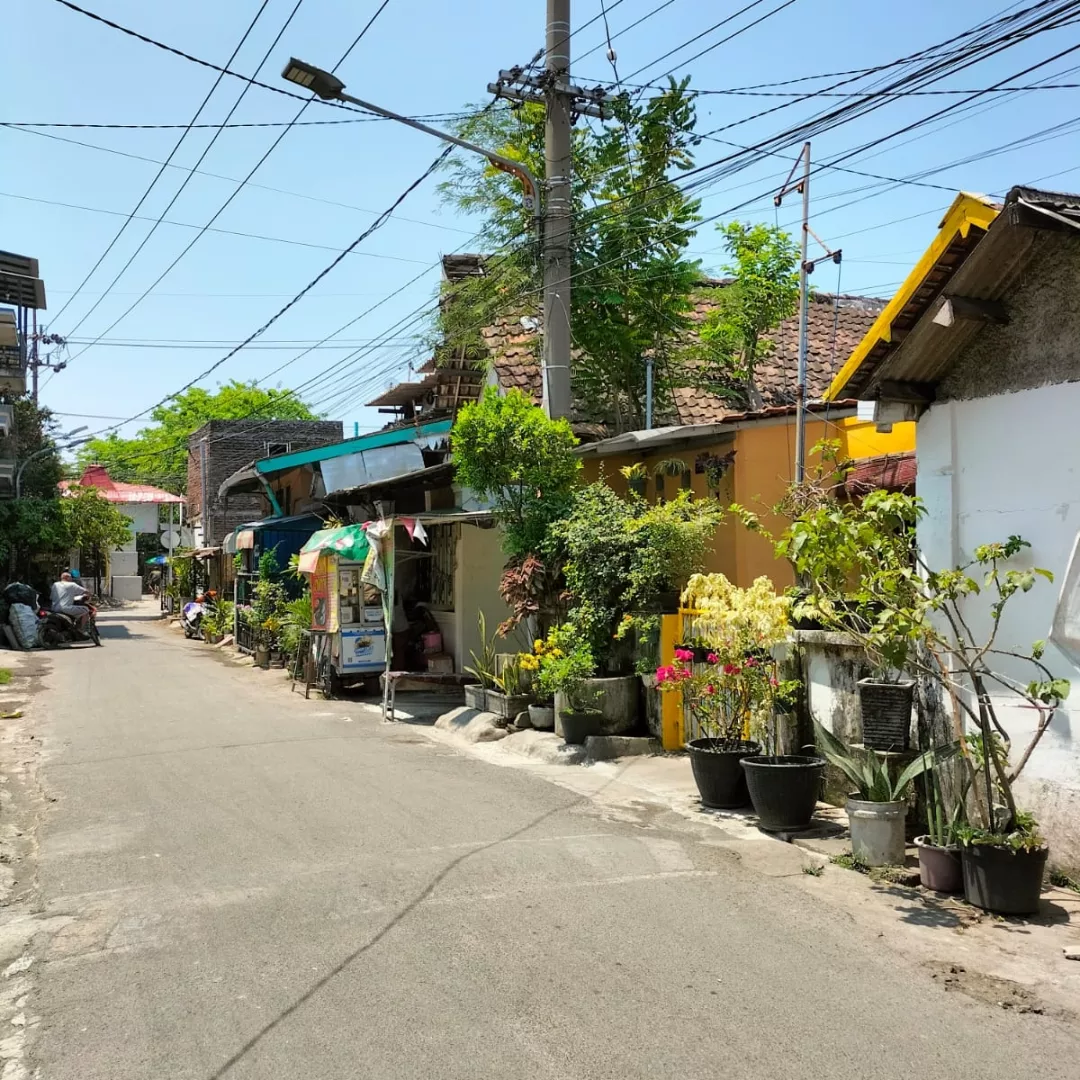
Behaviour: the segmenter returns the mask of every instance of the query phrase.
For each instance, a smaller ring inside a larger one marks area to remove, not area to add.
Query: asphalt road
[[[39,909],[54,928],[33,970],[31,1063],[45,1080],[191,1080],[291,1078],[573,1080],[654,1078],[760,1080],[908,1078],[1078,1076],[1080,1045],[1067,1024],[1047,1017],[1012,1015],[943,990],[846,919],[781,879],[761,877],[696,831],[642,813],[617,815],[525,772],[489,765],[434,743],[410,725],[382,725],[359,707],[291,698],[272,677],[242,670],[144,620],[140,613],[102,616],[104,648],[56,654],[35,708],[45,749],[39,776],[52,802],[39,827]]]

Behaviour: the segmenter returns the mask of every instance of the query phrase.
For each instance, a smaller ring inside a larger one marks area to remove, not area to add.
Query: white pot
[[[538,730],[553,730],[555,725],[555,712],[554,705],[545,705],[529,704],[528,709],[529,719],[532,727]]]
[[[907,806],[906,802],[873,802],[849,798],[845,807],[848,815],[853,856],[867,866],[903,865],[905,858],[905,821]]]

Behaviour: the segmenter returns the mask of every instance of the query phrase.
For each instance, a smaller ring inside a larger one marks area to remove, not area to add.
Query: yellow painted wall
[[[785,421],[751,423],[734,432],[734,439],[684,450],[667,450],[636,457],[631,455],[585,460],[582,474],[584,482],[592,482],[602,477],[619,494],[627,493],[628,486],[619,469],[642,460],[650,471],[647,493],[651,502],[655,497],[655,483],[650,475],[657,461],[680,457],[693,472],[695,459],[702,454],[725,454],[734,446],[736,453],[734,465],[724,477],[718,496],[722,506],[736,502],[759,515],[768,531],[779,534],[788,523],[771,512],[794,478],[795,425],[793,416]],[[780,590],[794,582],[788,562],[774,558],[772,543],[764,537],[750,532],[730,516],[717,530],[714,546],[705,571],[723,573],[738,586],[747,587],[757,576],[768,576]],[[896,424],[892,433],[878,434],[873,424],[850,417],[834,421],[810,419],[805,430],[808,449],[823,439],[839,440],[841,457],[858,459],[914,450],[915,423]],[[708,494],[705,474],[692,474],[694,494],[702,498]],[[669,496],[680,488],[679,478],[664,477],[665,494]],[[813,469],[818,457],[808,454],[808,469]]]

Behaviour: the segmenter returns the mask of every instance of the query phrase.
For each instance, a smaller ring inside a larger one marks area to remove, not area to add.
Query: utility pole
[[[36,309],[33,313],[33,327],[31,335],[31,347],[27,365],[31,372],[31,395],[33,403],[37,406],[39,390],[39,370],[43,368],[56,372],[60,372],[66,368],[68,362],[61,360],[53,362],[52,357],[56,354],[51,352],[45,360],[40,359],[39,348],[41,344],[54,345],[62,348],[66,346],[66,339],[57,334],[52,334],[38,331]]]
[[[795,476],[796,484],[803,484],[805,477],[807,395],[806,391],[807,373],[809,294],[808,279],[816,264],[809,259],[809,239],[811,234],[833,262],[839,264],[842,256],[842,250],[830,250],[812,231],[809,224],[810,204],[811,142],[806,141],[784,185],[773,200],[778,208],[785,196],[795,190],[802,196],[802,214],[800,258],[799,321],[796,402],[797,407],[796,418]],[[804,168],[801,178],[793,182],[800,165]]]
[[[544,72],[534,77],[519,67],[500,72],[498,80],[487,87],[492,94],[514,101],[540,103],[546,107],[545,148],[545,190],[542,262],[543,272],[543,405],[546,415],[556,418],[570,417],[572,232],[573,222],[572,170],[572,127],[577,114],[605,118],[606,92],[598,88],[586,90],[570,84],[570,0],[547,0],[547,15]]]

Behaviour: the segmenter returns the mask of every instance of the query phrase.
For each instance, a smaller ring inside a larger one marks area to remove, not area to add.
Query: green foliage
[[[485,613],[480,609],[477,614],[477,625],[481,643],[481,651],[479,655],[473,650],[469,650],[474,664],[465,668],[466,673],[473,675],[485,689],[495,687],[496,681],[497,633],[488,637]]]
[[[802,866],[802,872],[809,876],[819,877],[823,875],[824,871],[824,865],[817,863],[807,863]]]
[[[22,474],[21,487],[23,499],[0,502],[0,565],[10,570],[16,578],[26,579],[35,575],[35,561],[46,558],[60,559],[71,547],[66,521],[62,514],[58,484],[62,475],[61,462],[53,441],[56,425],[49,410],[34,405],[31,398],[0,393],[0,399],[13,406],[13,429],[0,456],[14,459],[18,465],[28,461]]]
[[[538,700],[552,700],[557,692],[564,694],[575,708],[589,704],[583,694],[583,682],[595,674],[596,667],[589,644],[574,625],[567,623],[553,629],[542,646],[536,682]]]
[[[546,548],[550,556],[563,563],[567,589],[571,599],[570,619],[587,640],[598,667],[607,671],[619,666],[615,661],[625,617],[654,610],[659,594],[679,590],[703,563],[722,512],[713,500],[693,500],[689,492],[681,492],[675,500],[651,506],[634,494],[624,500],[602,481],[577,489],[569,515],[551,526]]]
[[[917,497],[875,490],[860,500],[837,503],[826,488],[809,486],[796,490],[786,505],[801,509],[778,543],[776,552],[790,560],[807,594],[796,612],[813,616],[827,628],[851,633],[881,669],[907,669],[937,682],[957,710],[970,722],[980,742],[964,744],[965,783],[979,778],[977,809],[982,821],[962,827],[982,842],[1014,846],[1026,833],[1011,789],[1071,688],[1068,680],[1056,678],[1041,660],[1046,643],[1037,640],[1028,650],[1005,649],[997,645],[1002,619],[1012,599],[1033,588],[1039,578],[1053,580],[1048,570],[1007,566],[1030,546],[1018,535],[976,547],[969,561],[943,570],[929,567],[914,544],[916,527],[926,511]],[[1038,717],[1025,749],[1012,765],[1010,740],[999,719],[997,700],[1004,694],[1014,695]],[[1026,682],[1015,676],[1021,664],[1033,669],[1038,677]],[[978,597],[985,613],[978,622],[970,618],[973,599]],[[757,519],[740,508],[732,508],[752,528],[761,528]],[[997,811],[998,798],[1005,804],[1004,818]]]
[[[172,570],[172,583],[167,590],[174,600],[193,597],[194,593],[194,560],[175,553],[172,557],[167,557],[167,562]]]
[[[10,669],[0,668],[0,685],[7,685],[11,682],[12,676],[12,672]]]
[[[117,509],[95,488],[72,487],[61,501],[61,507],[72,545],[98,555],[116,549],[132,540],[131,520]]]
[[[540,549],[549,524],[564,513],[582,463],[572,450],[578,444],[567,420],[551,420],[518,389],[500,397],[495,387],[488,387],[480,401],[463,407],[453,428],[451,440],[457,480],[481,497],[491,499],[505,530],[504,546],[510,556],[522,556]]]
[[[920,754],[893,780],[889,771],[887,760],[870,750],[849,747],[814,718],[815,742],[818,749],[828,762],[840,770],[852,781],[862,800],[874,802],[890,802],[903,800],[915,779],[933,767],[935,753],[927,751]],[[937,755],[940,761],[947,752],[943,748]],[[956,753],[957,747],[950,752]]]
[[[573,338],[579,350],[573,373],[574,394],[590,414],[609,418],[619,430],[641,427],[644,420],[646,356],[653,357],[656,411],[670,405],[672,387],[685,385],[680,337],[689,330],[690,295],[700,276],[696,263],[686,258],[699,205],[674,182],[677,174],[693,165],[695,110],[686,82],[674,83],[646,102],[619,98],[613,104],[615,123],[597,127],[578,125],[573,129],[574,177],[572,196],[575,230],[571,268],[575,284],[571,316]],[[520,183],[476,158],[456,154],[446,164],[454,177],[440,187],[445,201],[459,210],[484,216],[483,240],[506,252],[493,259],[491,273],[455,285],[452,301],[441,304],[440,329],[450,351],[481,353],[479,329],[499,314],[516,316],[524,305],[520,297],[539,294],[540,270],[531,215],[521,209]],[[464,122],[458,133],[508,157],[525,162],[542,177],[544,108],[527,104],[508,113],[490,112]]]
[[[1038,823],[1030,813],[1018,811],[1004,828],[995,829],[970,825],[961,826],[957,832],[960,843],[966,846],[974,846],[983,845],[1006,848],[1015,851],[1036,851],[1046,846],[1046,841],[1039,831]]]
[[[758,408],[763,403],[755,385],[755,367],[773,348],[764,335],[796,311],[799,287],[799,247],[789,235],[776,227],[732,222],[718,227],[731,261],[723,269],[734,278],[732,282],[714,293],[716,306],[706,318],[701,330],[701,377],[703,385],[722,396],[734,397],[751,408]]]
[[[255,583],[252,590],[251,621],[257,636],[260,640],[272,646],[276,644],[282,625],[288,597],[284,587],[280,582],[269,577],[260,577]]]
[[[282,625],[279,637],[280,646],[290,659],[294,657],[300,644],[303,632],[310,630],[312,621],[312,605],[310,592],[306,591],[303,595],[285,603],[282,618]]]
[[[276,547],[263,552],[258,561],[258,576],[260,580],[267,580],[275,578],[278,573],[279,567],[276,555]]]
[[[310,420],[316,418],[309,408],[289,390],[265,389],[254,384],[234,380],[213,391],[194,386],[151,412],[151,423],[131,438],[122,438],[114,433],[103,439],[93,439],[78,452],[80,465],[95,463],[106,466],[113,479],[127,481],[148,479],[167,490],[181,494],[186,486],[189,436],[208,421],[234,419],[283,420]]]

